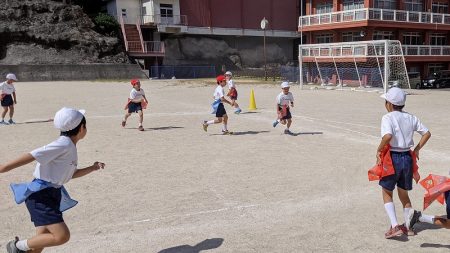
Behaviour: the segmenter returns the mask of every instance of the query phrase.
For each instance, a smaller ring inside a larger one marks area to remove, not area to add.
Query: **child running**
[[[217,85],[213,95],[214,99],[213,108],[217,119],[203,122],[203,129],[206,133],[207,132],[208,126],[212,124],[216,124],[223,123],[222,133],[225,134],[229,134],[233,133],[231,132],[227,129],[228,117],[224,106],[223,103],[232,104],[231,102],[227,100],[224,96],[224,90],[223,88],[226,84],[226,77],[222,75],[220,75],[216,77]]]
[[[282,82],[281,86],[282,92],[277,96],[276,101],[277,99],[277,104],[276,106],[278,118],[274,121],[272,125],[275,127],[280,123],[284,125],[286,125],[286,129],[284,131],[285,134],[292,134],[292,133],[289,129],[292,123],[292,118],[290,110],[290,107],[294,107],[294,99],[293,94],[289,91],[290,87],[288,82]]]
[[[37,252],[42,252],[44,248],[61,245],[67,242],[70,237],[70,232],[64,221],[62,212],[76,205],[76,201],[71,199],[63,185],[74,178],[82,177],[94,171],[104,168],[105,164],[100,162],[96,162],[91,166],[81,169],[77,169],[78,160],[76,144],[86,136],[87,131],[84,111],[80,111],[70,108],[63,108],[55,114],[54,121],[55,127],[60,130],[60,137],[53,142],[40,148],[34,150],[0,166],[0,173],[4,173],[32,162],[38,161],[33,175],[34,179],[31,183],[11,184],[16,203],[25,203],[36,228],[36,235],[28,239],[22,240],[16,239],[9,242],[6,246],[8,253]]]
[[[399,225],[397,220],[393,198],[393,192],[396,185],[399,198],[402,203],[406,230],[408,235],[415,235],[411,225],[414,212],[408,195],[408,191],[412,190],[412,183],[413,177],[417,184],[420,177],[415,169],[417,168],[415,158],[419,159],[419,152],[427,142],[432,135],[429,131],[420,121],[416,116],[402,111],[405,105],[406,98],[406,94],[399,88],[394,87],[380,97],[385,98],[385,108],[389,112],[382,117],[381,126],[381,134],[382,138],[377,150],[376,158],[379,165],[385,160],[381,155],[384,148],[388,147],[390,151],[386,155],[391,156],[391,172],[381,178],[379,184],[382,188],[382,194],[385,209],[391,224],[390,228],[385,234],[386,239],[404,234],[403,226]],[[418,144],[412,153],[409,148],[414,147],[413,135],[415,131],[422,135]],[[387,165],[382,166],[387,167]]]
[[[226,79],[229,90],[227,94],[228,97],[230,97],[232,107],[233,106],[236,110],[233,112],[236,114],[240,114],[242,111],[236,101],[238,97],[238,93],[235,85],[233,80],[232,79],[232,73],[229,71],[228,70],[225,74]]]
[[[3,107],[2,118],[0,122],[0,124],[6,124],[4,125],[12,124],[16,124],[13,120],[14,110],[14,104],[17,104],[16,93],[15,87],[14,87],[13,83],[18,80],[16,76],[14,74],[10,73],[6,75],[6,81],[0,84],[0,96],[1,106]],[[5,117],[8,112],[9,109],[9,121],[5,123]]]
[[[132,113],[138,113],[139,117],[139,121],[138,130],[140,131],[144,131],[143,124],[142,126],[143,120],[143,109],[146,109],[147,103],[148,105],[148,101],[146,98],[144,90],[141,87],[140,81],[136,79],[132,79],[134,80],[131,80],[131,84],[133,87],[130,93],[129,99],[127,104],[125,108],[127,111],[122,122],[122,127],[125,127],[127,119],[131,116]]]

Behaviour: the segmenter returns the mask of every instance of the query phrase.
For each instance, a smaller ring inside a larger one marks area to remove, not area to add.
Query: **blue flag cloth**
[[[214,114],[216,113],[219,105],[222,101],[220,100],[222,99],[217,99],[211,104],[212,110],[212,112],[210,113]]]
[[[13,192],[16,204],[22,204],[31,194],[35,193],[50,187],[57,188],[61,188],[61,194],[60,211],[63,212],[75,206],[78,202],[70,197],[67,191],[64,186],[56,185],[46,181],[38,179],[34,179],[32,182],[28,183],[11,184],[10,187]]]

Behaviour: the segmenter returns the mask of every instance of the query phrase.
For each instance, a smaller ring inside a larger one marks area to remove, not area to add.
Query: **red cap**
[[[132,87],[133,86],[140,82],[138,79],[132,79],[131,82]]]
[[[227,78],[223,75],[220,75],[216,77],[216,78],[218,85],[221,81],[225,81],[226,79]]]

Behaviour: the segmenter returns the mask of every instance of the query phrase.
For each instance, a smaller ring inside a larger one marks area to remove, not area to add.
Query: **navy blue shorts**
[[[1,101],[1,106],[4,107],[12,106],[14,104],[13,100],[12,95],[5,95],[3,99]]]
[[[130,102],[128,106],[128,113],[136,113],[140,111],[142,111],[142,107],[140,102],[138,103]]]
[[[445,193],[446,205],[447,219],[450,219],[450,191],[448,191]]]
[[[34,193],[27,198],[25,202],[31,217],[31,221],[34,223],[35,227],[44,226],[64,222],[62,212],[60,211],[61,193],[61,189],[50,187]]]
[[[291,115],[289,107],[287,107],[286,110],[286,116],[282,117],[281,120],[285,120],[293,118],[292,117],[292,115]],[[280,106],[279,108],[280,112],[282,109]]]
[[[223,103],[220,103],[218,106],[216,113],[216,117],[220,117],[218,118],[222,117],[227,114],[225,109]]]
[[[400,188],[406,190],[412,190],[413,170],[413,163],[412,158],[409,151],[403,152],[395,152],[391,151],[390,153],[395,171],[395,174],[382,178],[378,184],[387,190],[392,191],[394,190],[396,185]]]

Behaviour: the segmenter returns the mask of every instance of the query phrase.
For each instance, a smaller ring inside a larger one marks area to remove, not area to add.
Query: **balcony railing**
[[[168,25],[187,26],[188,22],[187,21],[187,16],[185,15],[175,15],[171,16],[159,15],[143,15],[141,19],[142,20],[142,24],[146,25],[147,24]]]
[[[402,48],[403,48],[403,52],[405,56],[450,56],[450,46],[438,46],[424,45],[426,46],[418,45],[403,45]]]
[[[359,9],[336,12],[312,15],[304,16],[299,18],[299,27],[307,27],[317,25],[332,24],[348,22],[371,20],[395,22],[403,22],[427,24],[439,24],[450,25],[450,14],[446,14],[425,12],[421,12],[398,10],[385,9],[367,8]]]
[[[142,41],[128,41],[127,44],[128,48],[128,52],[135,53],[151,53],[164,54],[165,50],[164,43],[160,41],[143,41],[143,43],[140,42]],[[142,47],[143,44],[143,49]]]

